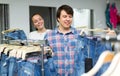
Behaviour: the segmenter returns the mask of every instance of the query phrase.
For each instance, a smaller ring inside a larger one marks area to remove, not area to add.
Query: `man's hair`
[[[72,15],[73,17],[73,12],[74,14],[72,7],[71,7],[68,5],[63,5],[59,7],[57,11],[56,17],[59,18],[62,10],[63,10],[68,14]]]

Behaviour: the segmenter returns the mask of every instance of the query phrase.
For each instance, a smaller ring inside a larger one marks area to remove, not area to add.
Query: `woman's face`
[[[44,28],[44,21],[42,17],[39,15],[37,14],[33,16],[32,19],[35,29],[36,28],[39,30]]]
[[[65,29],[71,28],[70,27],[72,23],[73,17],[73,16],[69,14],[66,13],[66,11],[62,10],[59,18],[58,19],[60,26],[61,26]]]

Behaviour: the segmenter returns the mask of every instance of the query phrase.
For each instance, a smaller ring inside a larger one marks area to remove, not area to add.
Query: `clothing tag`
[[[93,66],[92,63],[93,65],[92,58],[85,58],[85,73],[89,71]]]

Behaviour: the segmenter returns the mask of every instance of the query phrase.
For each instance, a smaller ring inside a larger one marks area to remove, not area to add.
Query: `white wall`
[[[10,8],[9,12],[10,14],[10,28],[15,28],[17,27],[23,29],[27,35],[29,32],[29,7],[30,5],[41,6],[59,7],[60,6],[63,4],[67,4],[73,7],[74,8],[82,8],[93,9],[94,11],[94,25],[95,27],[99,27],[103,28],[106,27],[105,22],[105,14],[104,14],[106,6],[106,0],[0,0],[0,3],[4,3],[9,4]]]

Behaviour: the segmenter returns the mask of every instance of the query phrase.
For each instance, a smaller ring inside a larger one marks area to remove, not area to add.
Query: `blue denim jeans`
[[[8,69],[7,60],[7,56],[4,54],[2,54],[1,57],[1,61],[0,70],[1,68],[0,72],[0,76],[7,76],[8,74]]]
[[[18,75],[16,76],[41,76],[41,75],[40,72],[41,74],[40,69],[40,65],[35,64],[30,62],[24,61],[22,61],[18,63]]]
[[[105,72],[111,63],[112,62],[108,62],[108,63],[103,64],[101,68],[99,70],[95,75],[95,76],[99,76]]]
[[[42,64],[37,63],[39,64],[35,63],[33,63],[25,61],[21,61],[23,62],[19,62],[18,65],[18,76],[42,76],[41,65]],[[51,58],[50,57],[46,63],[44,63],[44,75],[47,76],[56,76],[55,68],[53,63],[53,59]]]
[[[79,56],[77,60],[77,64],[79,61],[79,67],[77,68],[81,70],[77,70],[79,74],[77,75],[80,75],[85,72],[85,67],[84,62],[85,64],[84,60],[85,62],[85,58],[92,58],[93,63],[93,67],[95,65],[98,59],[102,52],[108,50],[112,51],[112,48],[110,43],[108,42],[104,42],[94,39],[96,40],[92,39],[94,40],[90,39],[87,39],[89,38],[79,36],[78,39],[77,49],[79,49],[79,54],[78,52],[79,55],[77,56]]]
[[[8,76],[16,76],[18,72],[17,69],[17,62],[16,64],[17,60],[15,57],[10,57],[8,61]]]
[[[80,36],[78,36],[77,43],[76,47],[75,47],[74,51],[76,51],[75,60],[75,68],[74,75],[72,76],[79,76],[85,72],[85,58],[88,56],[87,53],[88,48],[87,47],[85,38],[84,38]]]
[[[3,34],[6,36],[4,37],[7,37],[12,40],[26,40],[27,38],[27,37],[23,30],[18,30],[11,32]]]
[[[87,57],[92,58],[93,62],[93,67],[95,65],[98,59],[102,52],[106,51],[107,50],[112,51],[111,43],[107,42],[103,42],[96,39],[95,41],[94,39],[92,40],[93,39],[83,38],[85,39],[85,43],[88,48],[87,53],[84,55]]]
[[[55,66],[53,62],[54,61],[53,58],[49,58],[47,62],[44,64],[45,76],[57,76],[56,70]]]

